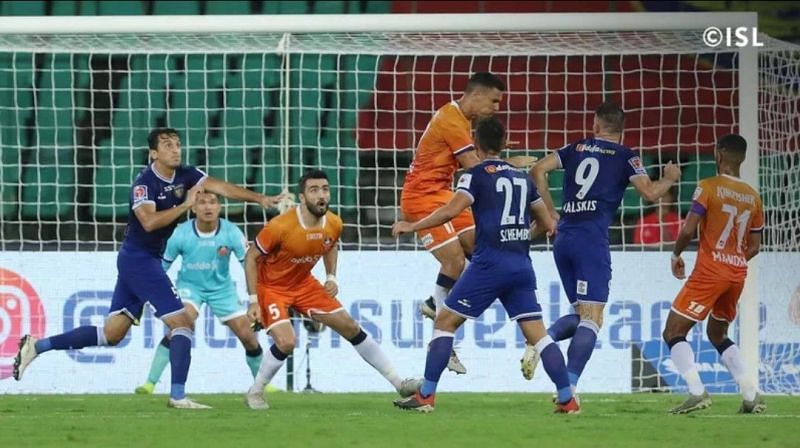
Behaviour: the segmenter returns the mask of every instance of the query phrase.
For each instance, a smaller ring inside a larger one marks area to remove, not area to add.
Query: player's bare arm
[[[267,208],[274,207],[283,199],[284,195],[270,196],[264,195],[212,177],[208,177],[204,183],[206,190],[228,198],[235,200],[259,203],[262,207]]]
[[[154,203],[145,203],[136,208],[134,212],[137,218],[146,232],[151,232],[169,225],[178,219],[188,211],[194,204],[198,193],[204,189],[205,181],[201,184],[196,185],[189,190],[185,201],[178,206],[167,210],[157,211]]]
[[[397,222],[393,225],[392,230],[393,236],[437,226],[445,223],[451,220],[465,209],[471,205],[472,199],[468,194],[458,191],[449,202],[435,211],[425,218],[413,223],[402,221]]]
[[[338,293],[338,284],[336,278],[336,273],[338,258],[338,249],[335,244],[328,252],[323,255],[323,261],[327,276],[324,286],[329,295],[335,297]]]
[[[687,247],[696,234],[698,226],[702,218],[702,216],[691,211],[689,211],[683,226],[680,231],[676,240],[671,263],[673,275],[679,279],[685,279],[685,265],[681,255],[682,251]]]
[[[750,232],[747,242],[747,248],[745,256],[747,261],[756,256],[759,252],[762,239],[762,235],[761,232]]]
[[[257,298],[257,282],[258,272],[257,261],[262,255],[258,248],[254,245],[251,245],[246,252],[244,265],[247,287],[250,300],[249,306],[247,314],[251,321],[256,322],[261,322],[261,313]]]
[[[554,152],[536,163],[531,169],[529,173],[533,179],[539,194],[543,201],[552,218],[558,220],[559,216],[555,208],[553,200],[549,190],[549,186],[547,178],[548,173],[560,168],[560,163],[558,158]]]
[[[479,164],[480,160],[477,155],[475,150],[470,150],[455,156],[461,167],[465,170],[469,169]]]
[[[651,181],[648,176],[637,176],[632,178],[631,182],[642,197],[648,201],[653,202],[660,198],[669,190],[672,185],[680,179],[681,175],[681,171],[679,167],[671,162],[668,162],[664,169],[664,173],[661,179],[655,181]]]
[[[557,221],[552,217],[550,212],[544,202],[545,201],[538,201],[531,205],[531,211],[536,222],[535,233],[531,235],[531,239],[538,238],[540,235],[545,234],[552,239],[555,236],[557,231]]]

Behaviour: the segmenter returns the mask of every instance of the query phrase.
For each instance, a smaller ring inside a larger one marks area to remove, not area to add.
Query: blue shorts
[[[118,276],[112,299],[109,315],[124,314],[132,319],[136,325],[142,314],[145,303],[149,302],[155,310],[155,315],[161,319],[183,311],[183,305],[172,283],[163,268],[160,259],[150,254],[143,252],[135,252],[123,247],[120,251],[117,260]]]
[[[555,262],[568,299],[573,305],[577,302],[585,302],[606,303],[609,295],[609,284],[611,280],[611,266],[610,253],[607,241],[597,238],[573,234],[559,233],[555,239],[553,251]]]
[[[239,304],[237,290],[232,286],[216,291],[203,291],[181,282],[179,280],[177,284],[178,293],[184,304],[188,304],[194,308],[199,314],[202,304],[205,303],[219,320],[224,323],[235,318],[246,315],[246,310]]]
[[[521,271],[511,272],[504,271],[495,267],[484,267],[472,262],[454,286],[445,301],[444,307],[456,314],[465,318],[476,319],[499,298],[511,321],[527,317],[540,317],[542,313],[541,307],[538,303],[535,295],[536,287],[536,280],[532,267]]]

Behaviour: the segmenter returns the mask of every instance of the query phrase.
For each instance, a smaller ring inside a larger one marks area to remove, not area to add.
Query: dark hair
[[[487,152],[496,153],[501,152],[505,137],[505,130],[504,126],[500,120],[493,116],[480,119],[476,125],[475,130],[475,142],[480,149]]]
[[[729,134],[719,139],[716,145],[716,150],[725,153],[730,156],[730,160],[740,163],[745,159],[747,147],[746,139],[737,134]]]
[[[613,133],[622,133],[624,126],[625,114],[622,108],[612,101],[604,101],[595,111],[595,117],[602,122],[602,126],[605,131]]]
[[[480,72],[472,75],[466,86],[465,93],[471,92],[477,88],[481,87],[486,88],[495,88],[502,92],[505,91],[506,87],[502,80],[497,76],[489,72]]]
[[[159,137],[164,134],[174,134],[179,137],[178,131],[172,128],[156,128],[151,130],[147,138],[148,148],[152,150],[157,150],[158,146]]]
[[[305,192],[306,184],[309,179],[323,179],[328,180],[328,176],[324,171],[317,169],[307,171],[299,180],[298,185],[299,190],[298,193],[302,194]]]

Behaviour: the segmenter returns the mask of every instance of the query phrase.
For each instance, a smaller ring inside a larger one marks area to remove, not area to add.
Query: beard
[[[318,203],[305,201],[307,202],[305,204],[310,213],[319,218],[323,216],[327,213],[328,209],[328,202],[323,205],[319,205]]]

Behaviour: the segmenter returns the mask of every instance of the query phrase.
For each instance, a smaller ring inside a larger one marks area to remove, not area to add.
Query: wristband
[[[336,276],[333,274],[328,274],[327,277],[326,281],[328,281],[332,282],[337,283]]]
[[[250,304],[254,304],[258,302],[257,294],[250,294],[249,297],[249,302]]]

